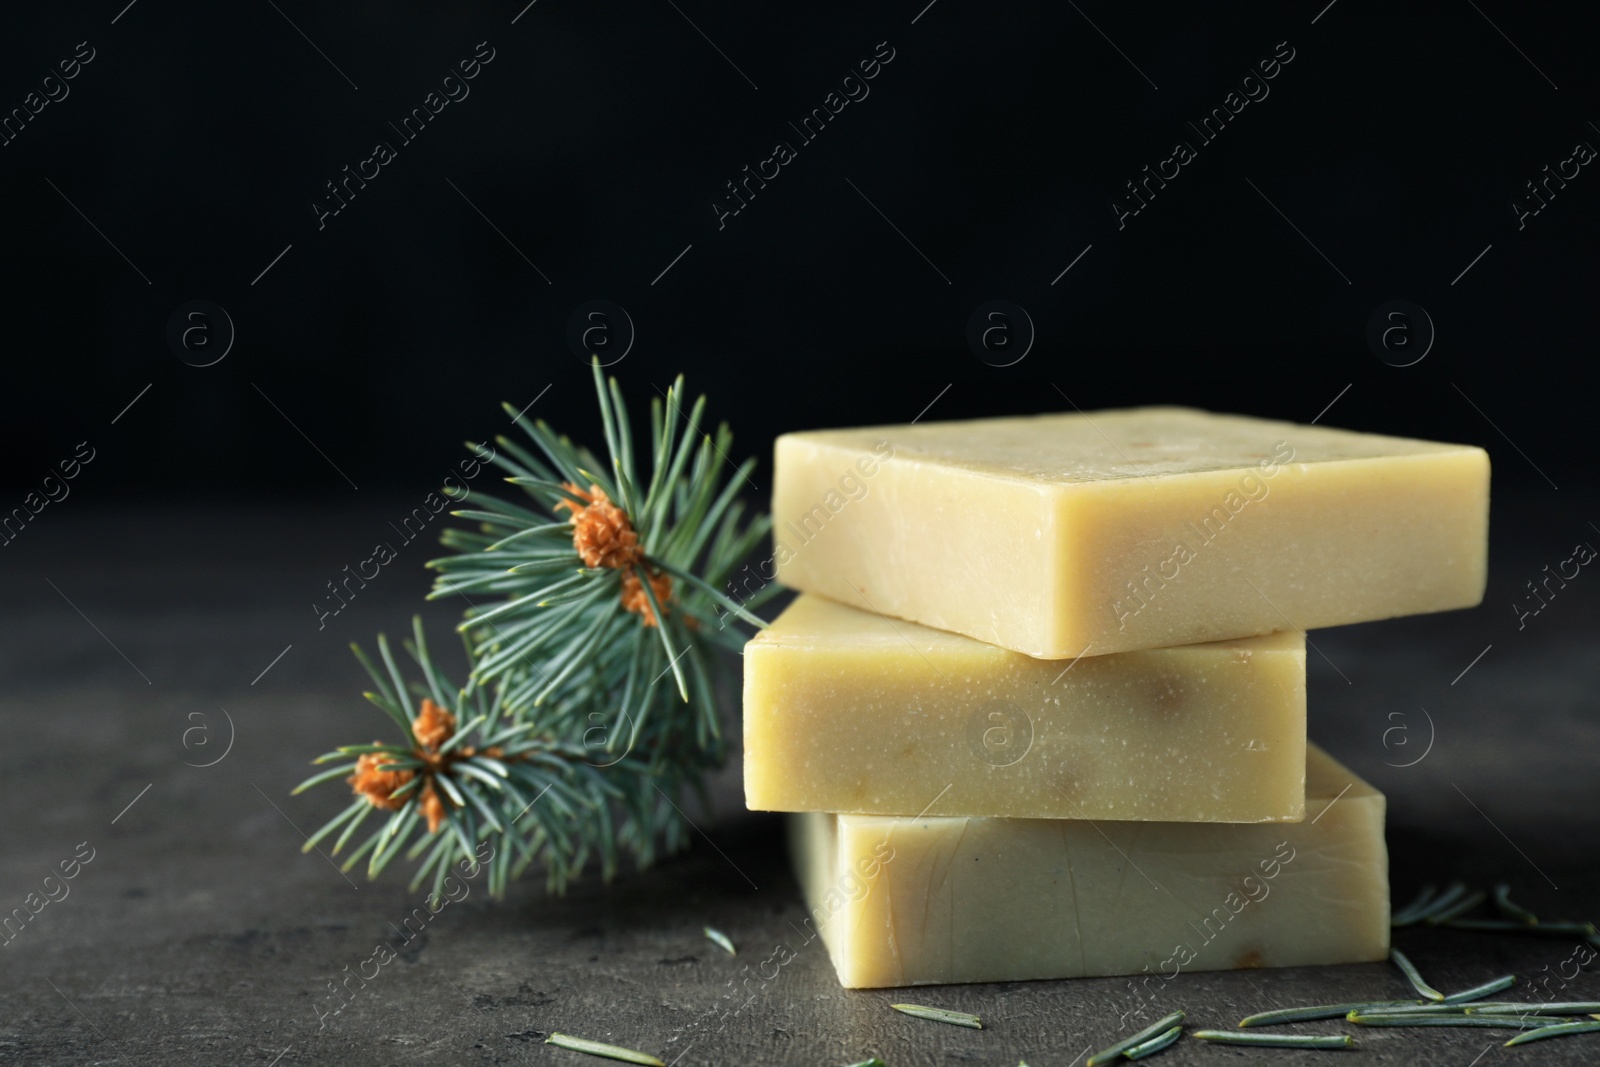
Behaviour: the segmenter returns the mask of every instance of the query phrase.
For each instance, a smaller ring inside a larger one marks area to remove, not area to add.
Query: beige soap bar
[[[811,814],[793,815],[791,846],[814,930],[820,930],[844,987],[867,987],[1120,975],[1135,976],[1129,991],[1153,999],[1169,979],[1187,971],[1377,961],[1388,956],[1390,923],[1384,796],[1312,745],[1307,755],[1307,821],[1284,825],[1213,825],[932,817],[905,820],[882,816]]]
[[[1466,607],[1481,601],[1486,574],[1489,461],[1480,448],[1164,407],[798,433],[777,439],[773,511],[776,578],[794,588],[1048,659],[1145,649]]]
[[[964,637],[803,595],[744,649],[744,779],[748,807],[763,810],[1200,822],[1300,821],[1304,812],[1306,704],[1304,637],[1293,633],[1083,658],[1074,663],[1036,659]]]

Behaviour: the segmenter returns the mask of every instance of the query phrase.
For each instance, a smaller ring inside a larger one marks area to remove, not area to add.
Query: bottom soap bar
[[[1249,825],[945,817],[919,818],[811,813],[791,816],[791,845],[799,880],[843,986],[852,988],[1136,974],[1152,993],[1183,971],[1379,961],[1388,956],[1390,927],[1384,796],[1312,744],[1307,747],[1305,822]]]

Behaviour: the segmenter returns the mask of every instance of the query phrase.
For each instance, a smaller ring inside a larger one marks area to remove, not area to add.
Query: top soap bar
[[[1481,600],[1486,580],[1489,461],[1483,449],[1173,407],[1147,408],[794,433],[777,440],[773,513],[777,579],[792,587],[1040,657],[1055,659],[1220,640],[1472,606]]]

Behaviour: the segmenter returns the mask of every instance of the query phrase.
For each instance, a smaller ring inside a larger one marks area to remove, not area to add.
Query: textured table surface
[[[601,1063],[542,1043],[553,1030],[621,1043],[681,1064],[844,1064],[877,1054],[893,1067],[938,1063],[1070,1065],[1156,1013],[1137,1013],[1121,979],[976,985],[918,990],[916,1001],[982,1014],[982,1033],[902,1017],[886,1007],[905,993],[841,991],[820,945],[803,945],[785,967],[761,966],[805,916],[782,852],[778,819],[740,810],[735,767],[719,783],[720,806],[689,853],[604,887],[588,879],[557,900],[529,881],[496,905],[479,891],[447,907],[335,1016],[327,985],[362,963],[422,901],[395,871],[374,883],[349,880],[300,842],[341,803],[332,789],[289,798],[313,754],[383,732],[381,716],[358,696],[364,678],[344,646],[404,628],[426,585],[418,542],[320,632],[310,602],[408,506],[366,502],[356,510],[51,509],[0,557],[0,649],[7,683],[0,697],[0,797],[10,815],[0,833],[0,905],[9,913],[85,841],[94,859],[0,954],[0,1062],[24,1064]],[[1525,584],[1595,533],[1599,509],[1565,494],[1560,506],[1497,500],[1494,566],[1487,603],[1479,610],[1312,633],[1311,735],[1389,795],[1394,895],[1403,902],[1426,879],[1508,880],[1523,901],[1548,918],[1600,918],[1596,849],[1600,590],[1584,572],[1538,614],[1520,618],[1509,606]],[[1600,1062],[1600,1044],[1583,1037],[1505,1050],[1503,1030],[1365,1030],[1351,1053],[1231,1049],[1185,1041],[1155,1063],[1356,1063],[1473,1066]],[[1403,995],[1406,987],[1387,964],[1184,975],[1163,995],[1196,1026],[1224,1027],[1267,1007]],[[1569,942],[1406,929],[1396,939],[1439,987],[1461,988],[1510,971],[1547,981],[1560,998],[1600,999],[1600,976],[1571,972]],[[741,951],[731,958],[701,936],[706,923],[728,932]],[[434,604],[427,615],[443,631],[454,609]]]

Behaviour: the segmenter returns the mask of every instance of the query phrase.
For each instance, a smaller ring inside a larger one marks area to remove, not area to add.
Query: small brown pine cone
[[[653,627],[659,624],[636,570],[628,570],[622,575],[621,600],[625,610],[642,615],[645,626]],[[672,593],[672,581],[669,575],[655,571],[650,576],[651,589],[665,612]]]
[[[387,753],[366,753],[359,756],[355,773],[345,780],[352,786],[352,792],[365,798],[372,806],[386,810],[398,810],[405,805],[405,798],[391,798],[392,793],[412,780],[413,774],[412,770],[379,770],[380,765],[387,763],[396,757]]]
[[[424,698],[421,703],[420,711],[412,725],[413,732],[418,742],[426,748],[436,750],[453,736],[456,730],[457,723],[454,715],[442,708],[429,698]]]
[[[436,789],[434,783],[431,778],[422,785],[420,803],[420,810],[427,820],[430,833],[436,832],[438,828],[446,818],[446,810],[445,803]]]
[[[642,558],[643,552],[638,543],[638,538],[626,514],[610,500],[603,489],[593,484],[587,493],[566,482],[565,488],[589,502],[582,509],[570,501],[561,501],[556,507],[565,507],[573,512],[574,546],[585,566],[621,569],[633,566]]]

